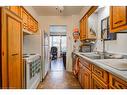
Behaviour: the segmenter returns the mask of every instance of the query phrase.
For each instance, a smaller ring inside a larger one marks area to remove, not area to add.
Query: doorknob
[[[14,54],[11,55],[14,56],[18,55],[18,53],[14,53]]]

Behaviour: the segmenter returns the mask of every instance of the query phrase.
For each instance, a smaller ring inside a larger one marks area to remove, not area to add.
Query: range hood
[[[23,34],[26,35],[30,35],[34,34],[34,33],[25,29],[23,29]]]

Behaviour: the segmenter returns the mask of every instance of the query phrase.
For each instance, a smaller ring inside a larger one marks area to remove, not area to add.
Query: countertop
[[[93,64],[101,68],[114,75],[123,80],[127,82],[127,71],[126,70],[122,71],[114,68],[103,63],[106,62],[116,62],[120,61],[118,62],[122,61],[126,61],[127,63],[127,59],[91,59],[85,56],[84,56],[80,54],[84,54],[81,52],[72,52],[75,54],[89,61]]]

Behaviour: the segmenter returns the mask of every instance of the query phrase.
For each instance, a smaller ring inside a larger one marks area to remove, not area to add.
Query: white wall
[[[117,36],[117,40],[113,40],[107,41],[105,43],[106,47],[106,51],[114,53],[118,53],[127,54],[127,43],[126,45],[127,39],[127,33],[122,34],[124,33],[118,33]],[[106,17],[109,16],[109,7],[108,7],[101,9],[98,13],[98,40],[96,46],[97,46],[97,50],[102,51],[102,43],[100,39],[101,35],[101,20]]]
[[[68,71],[71,71],[72,69],[72,62],[71,55],[73,48],[73,42],[72,44],[73,40],[72,34],[73,30],[73,27],[78,25],[78,21],[79,17],[76,15],[72,15],[74,16],[40,16],[40,18],[42,30],[46,30],[44,31],[48,32],[48,35],[50,33],[49,28],[50,25],[66,25],[67,27],[67,57],[66,66]]]
[[[23,53],[29,53],[27,54],[33,53],[37,53],[41,55],[41,36],[39,35],[28,35],[24,36],[23,46],[24,48]]]

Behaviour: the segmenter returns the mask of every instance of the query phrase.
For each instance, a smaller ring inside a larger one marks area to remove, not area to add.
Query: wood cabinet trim
[[[113,32],[120,32],[126,30],[127,30],[127,11],[127,6],[122,6],[125,7],[126,7],[125,9],[126,17],[125,16],[126,23],[118,26],[117,27],[113,27],[113,7],[119,7],[117,6],[111,6],[110,9],[110,30],[111,34]]]
[[[26,10],[22,5],[21,8],[22,8],[34,19],[38,24],[38,21]]]
[[[16,15],[20,17],[21,17],[21,6],[9,6],[8,9]],[[18,7],[18,14],[17,14],[10,9],[13,7]]]
[[[88,89],[89,88],[90,90],[91,86],[91,83],[92,73],[89,69],[84,66],[83,67],[83,75],[85,75],[81,77],[89,76],[87,77],[89,78],[87,82],[85,79],[87,78],[84,78],[84,80],[81,81],[86,82],[88,83],[88,86],[85,82],[83,85],[83,88]]]
[[[127,82],[124,81],[115,76],[111,74],[109,74],[109,86],[113,89],[123,89],[127,88]]]
[[[107,89],[108,87],[108,85],[98,78],[96,75],[92,74],[92,89],[97,89],[99,88],[94,88],[95,83],[93,82],[96,81],[97,85],[98,83],[100,87],[101,85],[100,89]]]
[[[17,18],[21,19],[21,16],[19,16],[13,12],[11,11],[10,10],[10,9],[6,7],[2,7],[3,10],[3,8],[11,13],[16,16],[17,16]]]
[[[108,83],[108,72],[97,66],[93,65],[92,66],[92,72],[97,76],[103,81],[106,83]],[[99,72],[99,73],[98,74],[98,72]]]
[[[113,24],[111,24],[112,29],[115,29],[119,27],[123,26],[127,24],[127,11],[126,13],[127,10],[127,6],[125,11],[126,15],[126,19],[125,17],[126,20],[126,23],[116,27],[113,27]],[[111,16],[112,18],[110,19],[112,23],[113,21],[113,8],[111,5],[110,9],[111,13]],[[117,7],[116,5],[115,7]]]
[[[92,68],[92,64],[88,61],[85,59],[81,57],[79,59],[82,65],[86,67],[87,69],[91,70]]]
[[[88,17],[99,7],[97,6],[91,6],[81,19],[80,22],[86,15]]]

